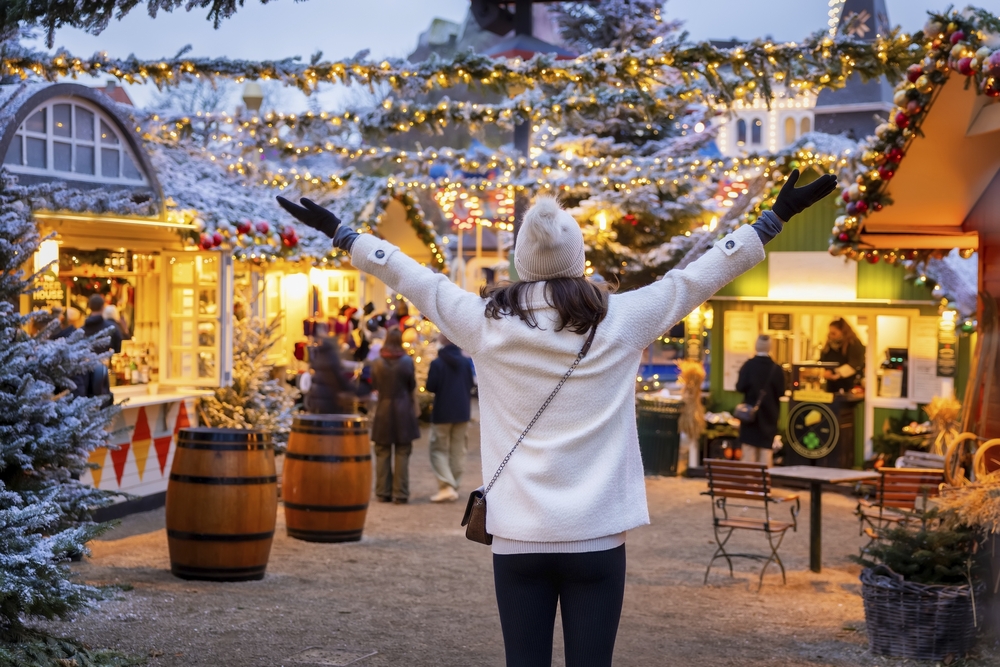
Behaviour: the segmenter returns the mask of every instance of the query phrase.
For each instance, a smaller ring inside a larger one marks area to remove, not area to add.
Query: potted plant
[[[939,660],[963,656],[973,649],[981,623],[978,604],[985,586],[973,579],[973,561],[977,543],[975,530],[961,523],[953,514],[939,514],[936,509],[923,516],[919,529],[904,525],[882,531],[877,542],[855,560],[865,566],[861,576],[867,631],[872,652],[887,656],[926,660]]]

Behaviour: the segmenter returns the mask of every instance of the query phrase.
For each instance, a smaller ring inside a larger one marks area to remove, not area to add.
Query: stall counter
[[[98,518],[104,520],[139,511],[153,509],[164,504],[169,473],[176,447],[176,435],[181,428],[198,425],[197,412],[197,401],[206,391],[167,388],[154,394],[149,393],[148,386],[113,387],[115,402],[122,405],[122,410],[110,427],[113,434],[110,447],[103,447],[93,451],[88,461],[96,467],[84,474],[80,481],[100,489],[130,494],[134,498],[123,500],[99,512]]]

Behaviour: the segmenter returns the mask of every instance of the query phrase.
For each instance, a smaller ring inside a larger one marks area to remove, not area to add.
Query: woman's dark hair
[[[545,290],[545,301],[557,310],[561,322],[555,331],[566,329],[578,334],[584,334],[603,320],[607,313],[609,294],[614,290],[606,283],[596,283],[584,277],[576,278],[559,278],[546,281]],[[510,316],[516,316],[532,328],[540,328],[531,306],[525,303],[527,293],[536,282],[517,282],[503,282],[492,286],[488,285],[481,288],[481,295],[487,302],[484,315],[488,318],[499,319]]]
[[[392,329],[388,330],[382,349],[394,353],[403,354],[405,351],[402,345],[402,333],[397,327]]]
[[[843,337],[839,347],[845,350],[859,340],[855,332],[848,322],[842,318],[838,318],[830,322],[829,326],[840,331]],[[829,340],[824,349],[828,351],[831,347]]]

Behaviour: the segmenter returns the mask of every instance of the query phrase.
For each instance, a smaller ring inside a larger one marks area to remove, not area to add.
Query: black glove
[[[307,198],[300,199],[302,206],[297,205],[278,195],[277,200],[280,206],[304,224],[317,230],[331,238],[334,246],[348,253],[358,234],[347,226],[342,225],[340,220],[334,214]]]
[[[824,175],[808,185],[798,188],[794,187],[799,177],[799,170],[795,169],[788,177],[781,189],[772,208],[773,212],[784,222],[788,222],[792,217],[826,197],[836,189],[837,185],[836,177],[832,175]]]

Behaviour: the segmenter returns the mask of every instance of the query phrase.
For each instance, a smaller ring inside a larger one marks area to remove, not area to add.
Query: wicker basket
[[[973,614],[973,600],[978,609],[983,587],[979,586],[974,592],[969,585],[929,585],[906,581],[888,567],[865,568],[861,573],[862,591],[870,648],[873,653],[887,656],[926,660],[942,660],[948,656],[961,657],[968,653],[975,644],[977,634],[976,619],[982,617]]]

